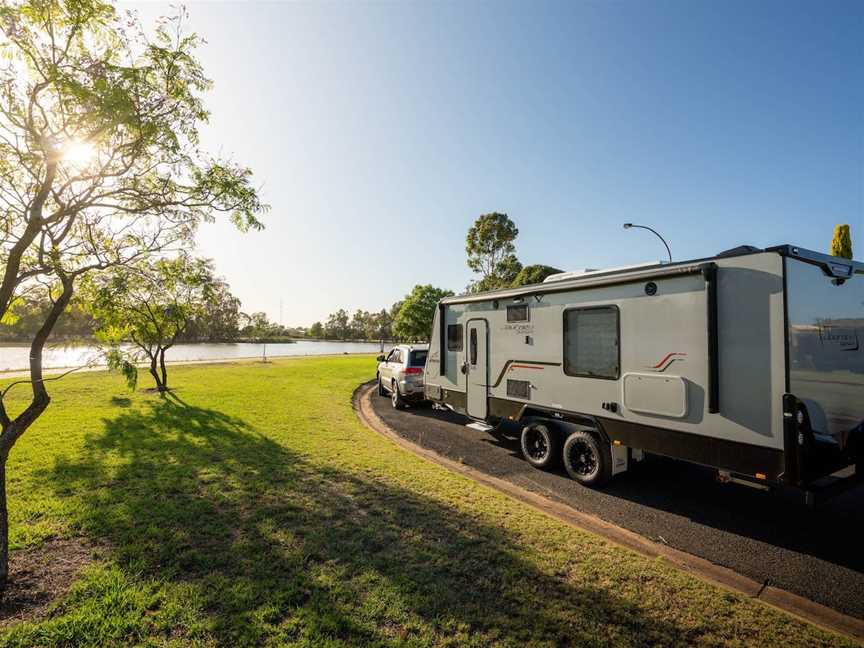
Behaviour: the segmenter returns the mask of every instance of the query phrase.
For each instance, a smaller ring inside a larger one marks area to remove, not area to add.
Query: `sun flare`
[[[95,147],[91,143],[85,142],[75,141],[69,143],[63,150],[62,159],[71,165],[78,168],[86,166],[92,160],[95,155],[96,151]]]

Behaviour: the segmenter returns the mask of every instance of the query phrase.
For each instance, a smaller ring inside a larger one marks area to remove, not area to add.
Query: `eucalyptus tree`
[[[476,292],[510,286],[523,267],[516,257],[514,242],[520,231],[507,214],[493,212],[479,216],[469,229],[466,239],[467,266],[481,277],[469,286],[469,290]]]
[[[241,300],[231,293],[230,287],[223,278],[214,279],[210,297],[206,302],[204,311],[196,316],[184,333],[181,339],[195,341],[223,342],[236,340],[240,334],[241,310]]]
[[[345,309],[340,309],[335,312],[330,314],[327,321],[324,325],[326,337],[333,339],[344,340],[348,337],[350,319],[349,315]]]
[[[318,338],[322,338],[324,335],[324,327],[321,321],[316,321],[307,329],[306,334],[307,337]]]
[[[549,276],[563,272],[562,270],[549,266],[541,264],[524,266],[516,275],[511,284],[512,287],[519,287],[525,285],[541,283]]]
[[[416,285],[401,303],[400,307],[392,323],[392,332],[396,338],[405,341],[428,341],[431,336],[435,311],[440,300],[445,297],[453,295],[452,291],[437,288],[431,285]]]
[[[159,20],[151,38],[133,15],[120,15],[112,5],[100,0],[1,0],[0,13],[0,320],[15,311],[15,303],[28,293],[40,292],[52,302],[30,345],[29,395],[9,408],[9,385],[0,394],[0,592],[8,579],[8,533],[5,483],[7,458],[15,443],[49,406],[50,398],[41,367],[44,343],[73,296],[77,281],[86,274],[131,263],[152,253],[187,244],[200,222],[214,219],[214,212],[225,212],[240,230],[260,227],[259,215],[266,207],[260,200],[248,168],[205,155],[199,148],[199,125],[209,117],[201,96],[211,86],[195,54],[200,38],[183,30],[183,12]]]
[[[173,258],[162,258],[125,265],[88,277],[83,285],[86,301],[97,324],[96,337],[108,347],[109,367],[121,369],[132,388],[137,382],[137,364],[145,359],[158,392],[168,391],[168,376],[165,356],[196,318],[204,316],[209,308],[219,297],[219,281],[214,275],[212,264],[209,260],[190,258],[184,254]]]

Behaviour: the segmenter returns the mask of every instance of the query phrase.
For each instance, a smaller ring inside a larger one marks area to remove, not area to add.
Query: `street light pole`
[[[669,246],[665,239],[655,230],[648,226],[640,225],[629,223],[625,223],[623,226],[624,229],[638,228],[647,230],[651,232],[659,238],[666,248],[670,263],[673,263],[671,251]]]

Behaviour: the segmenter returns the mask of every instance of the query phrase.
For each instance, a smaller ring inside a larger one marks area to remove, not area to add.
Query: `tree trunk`
[[[53,304],[40,329],[36,332],[30,347],[30,376],[29,381],[32,391],[32,398],[27,407],[14,419],[10,419],[2,399],[0,397],[0,421],[2,421],[2,435],[0,435],[0,594],[4,593],[8,580],[8,513],[5,477],[8,456],[17,441],[41,415],[50,404],[50,397],[45,386],[43,377],[42,358],[44,346],[58,319],[70,302],[73,292],[72,279],[66,276],[60,276],[64,291]]]
[[[5,474],[6,470],[6,456],[0,457],[0,602],[5,592],[8,581],[8,517]]]
[[[161,386],[160,391],[168,391],[167,382],[167,371],[165,363],[165,356],[166,348],[162,348],[159,352],[159,361],[161,376],[162,385]]]
[[[150,366],[149,371],[154,380],[156,384],[157,391],[161,392],[165,391],[158,368],[158,358],[159,356],[158,351],[150,356]]]

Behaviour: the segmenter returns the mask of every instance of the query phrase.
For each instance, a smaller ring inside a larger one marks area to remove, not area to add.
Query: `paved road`
[[[372,395],[373,406],[378,415],[400,435],[438,453],[561,502],[658,541],[732,569],[755,580],[784,589],[864,620],[864,485],[830,502],[824,510],[809,512],[798,499],[777,493],[766,493],[741,486],[716,484],[710,471],[683,463],[654,457],[626,473],[615,477],[602,491],[592,491],[569,479],[563,470],[547,472],[534,469],[521,458],[517,430],[507,430],[498,436],[467,428],[463,417],[425,407],[395,412],[387,399]]]

